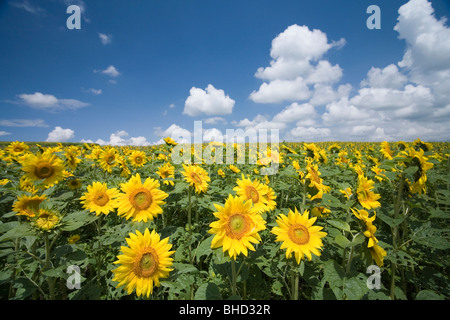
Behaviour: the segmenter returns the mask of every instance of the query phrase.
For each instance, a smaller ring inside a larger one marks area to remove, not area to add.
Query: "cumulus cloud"
[[[307,119],[314,119],[317,115],[317,114],[313,105],[307,103],[301,104],[294,102],[283,110],[274,116],[273,119],[274,122],[282,122],[287,123],[292,122],[303,121]]]
[[[36,92],[32,94],[19,94],[18,97],[22,103],[33,108],[48,111],[74,110],[88,106],[90,104],[74,99],[60,99],[50,94],[44,94],[40,92]]]
[[[190,131],[175,124],[172,124],[166,129],[162,131],[158,128],[155,133],[155,134],[162,138],[156,143],[157,144],[163,143],[165,142],[161,139],[166,137],[170,137],[173,139],[178,143],[191,143],[191,133]]]
[[[98,73],[99,72],[103,74],[107,75],[114,78],[119,76],[120,74],[120,73],[115,66],[111,65],[106,68],[107,69],[101,70],[94,70],[94,73]]]
[[[294,80],[285,80],[277,79],[272,81],[268,83],[263,83],[260,87],[258,91],[253,91],[250,95],[250,99],[258,103],[280,103],[286,101],[298,101],[305,100],[309,98],[311,94],[309,89],[306,83],[302,77],[298,77]]]
[[[109,141],[105,141],[101,139],[96,140],[96,143],[101,145],[122,146],[148,146],[152,144],[144,137],[142,136],[134,137],[128,137],[129,134],[125,131],[124,130],[120,130],[113,133],[110,136]]]
[[[12,134],[10,132],[2,131],[0,131],[0,136],[8,135]]]
[[[334,42],[329,43],[326,34],[319,30],[315,29],[311,30],[306,26],[299,26],[295,24],[290,26],[276,37],[273,39],[270,54],[272,60],[269,67],[259,67],[254,77],[267,81],[263,83],[257,91],[253,91],[250,95],[250,99],[258,103],[277,103],[285,101],[299,101],[308,99],[310,96],[310,91],[308,85],[320,84],[334,84],[342,78],[342,68],[338,65],[333,65],[328,61],[322,59],[323,55],[333,47],[342,47],[345,43],[344,39]]]
[[[212,84],[209,84],[205,90],[199,88],[193,87],[190,89],[190,93],[189,97],[185,101],[185,107],[183,113],[192,116],[197,116],[202,114],[211,115],[223,115],[232,113],[235,101],[225,94],[224,90],[220,89],[216,89]]]
[[[60,126],[56,126],[53,131],[51,131],[48,135],[46,142],[66,142],[69,140],[74,138],[74,130],[70,129],[64,129]]]

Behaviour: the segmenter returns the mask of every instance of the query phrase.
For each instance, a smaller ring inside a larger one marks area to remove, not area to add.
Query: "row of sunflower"
[[[251,162],[245,145],[234,145],[234,160],[247,156],[245,164],[206,163],[191,144],[192,163],[172,163],[171,152],[176,142],[166,137],[166,145],[147,147],[103,147],[93,144],[44,146],[13,142],[0,151],[3,176],[0,181],[2,216],[0,243],[6,243],[0,288],[9,297],[57,298],[56,286],[65,279],[62,272],[76,249],[87,256],[83,261],[85,282],[95,284],[101,298],[121,298],[120,294],[109,287],[124,288],[127,294],[161,299],[234,297],[282,299],[302,297],[308,299],[412,298],[421,292],[420,287],[408,295],[406,287],[416,285],[404,276],[406,269],[416,272],[421,259],[414,259],[412,252],[430,244],[414,237],[426,224],[417,225],[417,221],[427,222],[426,205],[431,206],[439,219],[444,217],[447,204],[440,198],[439,187],[448,185],[448,177],[440,175],[446,168],[448,143],[427,143],[418,139],[412,143],[287,143],[257,151],[258,161]],[[367,267],[373,263],[384,269],[386,260],[389,266],[384,274],[383,290],[375,293],[367,288],[364,277]],[[275,162],[279,165],[278,173],[268,176],[260,173]],[[27,279],[29,290],[22,292],[16,279]],[[215,143],[201,147],[216,151],[224,145]],[[428,174],[436,165],[438,170],[430,185]],[[433,251],[448,247],[446,240],[434,246]],[[35,261],[34,267],[25,268],[23,264],[28,259]],[[63,293],[62,298],[83,297],[74,293]],[[205,286],[216,292],[212,297],[205,294]],[[264,290],[247,290],[247,283]],[[356,292],[345,281],[359,288]],[[434,226],[424,231],[437,232]],[[70,250],[64,260],[63,250]]]

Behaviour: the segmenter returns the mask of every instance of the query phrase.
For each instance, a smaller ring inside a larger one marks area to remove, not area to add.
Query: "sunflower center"
[[[106,161],[108,165],[112,165],[115,160],[115,156],[113,155],[111,155],[107,157]]]
[[[135,261],[133,268],[134,273],[139,277],[149,277],[153,275],[157,270],[159,262],[158,255],[153,248],[145,248],[142,253],[138,255]]]
[[[160,172],[160,176],[164,179],[168,177],[169,176],[169,172],[167,171],[161,170]]]
[[[44,179],[50,177],[54,174],[54,169],[50,164],[46,163],[41,163],[37,165],[34,172],[36,176],[40,179]]]
[[[139,156],[138,155],[135,159],[135,162],[139,164],[142,162],[142,158]]]
[[[19,146],[15,146],[17,147],[14,147],[14,152],[17,152],[18,153],[23,151],[23,148]]]
[[[257,190],[252,186],[247,186],[246,190],[247,192],[247,198],[252,200],[253,203],[257,203],[259,200],[259,194]]]
[[[236,213],[231,216],[228,221],[228,225],[226,226],[227,234],[230,237],[234,239],[240,239],[244,236],[247,231],[249,227],[249,224],[246,217],[242,214]]]
[[[299,245],[303,245],[308,243],[310,238],[310,236],[308,230],[305,226],[301,225],[295,225],[289,228],[288,234],[289,238],[295,243]]]
[[[200,176],[196,173],[194,172],[193,171],[190,175],[192,179],[197,184],[202,184],[202,180]]]
[[[109,201],[109,197],[106,193],[102,192],[95,194],[94,200],[93,200],[96,205],[101,206],[105,206]]]
[[[144,210],[148,208],[149,208],[153,201],[152,195],[151,194],[148,190],[144,188],[141,188],[136,190],[131,194],[130,199],[133,206],[139,210]]]

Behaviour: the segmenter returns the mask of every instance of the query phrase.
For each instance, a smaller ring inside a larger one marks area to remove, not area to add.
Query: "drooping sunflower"
[[[136,230],[136,234],[130,233],[126,241],[129,247],[122,246],[121,250],[123,254],[117,256],[118,260],[113,263],[120,265],[113,270],[114,276],[112,280],[119,282],[117,288],[125,285],[125,289],[129,295],[135,290],[138,297],[142,295],[148,297],[152,294],[154,286],[159,287],[161,278],[167,278],[172,270],[173,258],[170,256],[176,251],[170,251],[173,245],[168,243],[169,238],[165,238],[161,240],[159,235],[154,230],[150,233],[149,229],[145,229],[144,234]]]
[[[139,150],[135,150],[130,154],[129,158],[128,158],[132,166],[137,167],[143,167],[147,162],[147,157],[144,151]]]
[[[24,215],[28,217],[34,217],[38,212],[39,214],[39,205],[46,199],[45,195],[40,196],[36,195],[32,196],[25,195],[18,197],[17,201],[13,204],[12,211],[16,212],[17,215]]]
[[[317,165],[312,163],[310,160],[307,160],[307,165],[306,167],[308,174],[304,177],[310,181],[309,187],[314,187],[318,190],[322,192],[329,192],[331,188],[330,187],[323,184],[323,180],[324,179],[320,178],[321,173],[319,170]]]
[[[381,144],[381,146],[380,150],[384,157],[389,160],[392,160],[394,156],[394,152],[390,149],[389,143],[387,141],[383,141]]]
[[[250,178],[246,178],[243,173],[241,179],[236,179],[237,186],[233,188],[237,196],[244,200],[251,200],[254,208],[260,213],[266,212],[268,209],[267,204],[269,199],[265,197],[270,190],[262,183],[256,179],[252,182]]]
[[[426,192],[426,184],[427,178],[426,171],[432,168],[435,164],[428,162],[428,158],[424,156],[424,150],[419,148],[418,151],[412,148],[408,148],[408,156],[412,158],[411,165],[416,166],[417,170],[414,175],[414,180],[409,188],[412,193],[417,193],[421,194]]]
[[[94,212],[98,215],[102,213],[106,215],[115,210],[116,204],[116,200],[118,196],[119,191],[115,188],[108,189],[107,185],[108,184],[96,181],[87,187],[87,191],[80,199],[84,209]]]
[[[217,173],[219,174],[217,175],[220,175],[223,179],[225,176],[225,172],[221,169],[219,169]]]
[[[377,201],[381,196],[372,191],[374,183],[374,181],[369,179],[363,175],[359,175],[358,178],[358,185],[356,193],[357,194],[357,198],[359,202],[364,208],[369,209],[373,209],[381,206],[380,202]]]
[[[30,154],[26,157],[22,163],[22,169],[25,173],[25,176],[33,181],[42,181],[42,185],[45,187],[50,187],[64,179],[64,176],[63,172],[65,168],[63,162],[60,158],[55,155],[50,153],[44,152],[45,153]]]
[[[194,186],[195,190],[196,193],[200,193],[208,191],[207,190],[209,185],[208,182],[210,182],[210,178],[207,172],[202,168],[196,165],[187,165],[183,164],[183,169],[185,170],[180,172],[184,175],[186,181],[191,185],[189,186]]]
[[[382,247],[375,243],[372,247],[369,248],[372,258],[373,258],[378,266],[381,267],[384,265],[384,258],[387,254],[385,250]]]
[[[214,204],[217,211],[213,213],[218,220],[213,222],[209,225],[211,228],[208,232],[215,235],[210,246],[214,249],[222,246],[223,252],[228,251],[230,258],[236,260],[237,256],[242,253],[247,256],[249,250],[256,251],[252,243],[259,243],[261,239],[258,232],[267,228],[265,226],[266,223],[260,214],[254,208],[251,201],[247,201],[237,196],[230,195],[223,206]]]
[[[289,259],[294,254],[297,263],[299,264],[305,255],[310,261],[312,258],[312,253],[320,257],[323,243],[321,238],[325,237],[327,233],[321,231],[322,227],[313,225],[317,218],[318,217],[309,218],[309,211],[305,210],[303,214],[299,213],[295,207],[295,211],[289,210],[288,216],[281,214],[278,216],[276,221],[278,226],[272,227],[274,228],[270,231],[277,236],[275,241],[282,242],[280,249],[286,249],[286,258]]]
[[[50,210],[46,209],[40,209],[35,221],[34,220],[34,225],[38,228],[44,231],[48,231],[52,229],[60,222],[60,218],[58,214]]]
[[[160,166],[156,172],[160,177],[162,179],[174,178],[175,168],[170,162],[167,162]],[[163,184],[170,185],[174,186],[174,181],[172,180],[163,180]]]
[[[119,193],[117,200],[118,215],[126,218],[127,220],[131,218],[133,222],[140,221],[148,222],[146,221],[148,220],[152,221],[158,214],[162,214],[163,211],[161,205],[165,204],[164,199],[168,197],[168,194],[159,189],[160,183],[156,180],[148,177],[143,183],[139,174],[136,174],[130,178],[128,182],[122,183],[120,187],[123,193]]]

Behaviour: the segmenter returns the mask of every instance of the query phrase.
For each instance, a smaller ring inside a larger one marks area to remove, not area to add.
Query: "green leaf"
[[[221,300],[222,298],[220,291],[217,285],[213,283],[203,283],[197,290],[194,297],[195,300]]]
[[[212,253],[211,244],[214,235],[212,235],[201,242],[197,248],[197,249],[195,253],[197,261],[198,262],[202,256],[208,255]]]
[[[429,290],[421,290],[416,296],[416,300],[444,300],[444,297],[441,295],[433,291]]]
[[[66,231],[73,231],[77,229],[98,219],[100,217],[85,211],[80,211],[73,213],[66,216],[62,219],[62,223],[61,230]]]
[[[20,224],[20,225],[10,230],[4,234],[0,237],[0,242],[3,241],[15,239],[20,238],[27,236],[30,236],[35,235],[35,232],[30,225],[26,224]]]
[[[328,218],[327,223],[334,227],[345,231],[350,232],[350,228],[349,224],[343,221],[334,219],[329,219]]]
[[[351,244],[349,240],[344,236],[340,234],[335,237],[335,241],[340,247],[345,248],[349,246]]]

